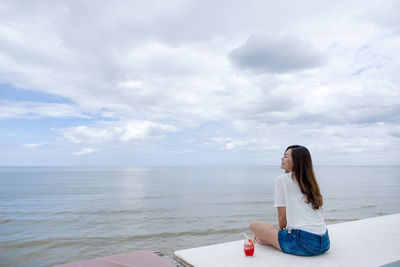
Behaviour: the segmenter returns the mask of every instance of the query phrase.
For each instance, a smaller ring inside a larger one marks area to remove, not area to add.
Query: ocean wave
[[[266,205],[271,204],[274,202],[272,201],[240,201],[236,201],[234,202],[227,202],[217,203],[213,203],[213,205],[223,205],[221,206],[227,205],[225,206],[234,205]]]
[[[151,234],[139,235],[135,235],[127,237],[125,238],[129,239],[136,240],[160,238],[173,238],[186,236],[199,236],[220,235],[224,235],[233,234],[237,233],[238,235],[246,229],[242,227],[240,228],[219,229],[215,229],[197,230],[193,231],[171,232],[164,232]]]
[[[8,223],[12,221],[12,219],[3,219],[5,220],[0,220],[0,224],[4,224]]]
[[[368,209],[375,208],[378,206],[374,205],[364,205],[366,206],[354,207],[350,207],[339,209],[330,209],[324,211],[326,212],[339,212],[351,210]]]
[[[169,211],[169,209],[159,208],[155,208],[151,209],[127,209],[113,210],[108,209],[86,210],[74,210],[52,211],[26,211],[22,210],[18,211],[19,210],[8,211],[4,213],[7,215],[30,216],[49,217],[49,216],[78,215],[90,216],[107,215],[136,214],[147,213],[158,212]]]
[[[345,222],[360,220],[360,218],[356,218],[346,219],[339,218],[341,219],[325,219],[325,223],[327,224],[331,224]]]
[[[50,242],[54,242],[55,239],[43,239],[33,240],[17,239],[13,239],[15,240],[10,240],[5,244],[1,244],[4,242],[0,242],[1,247],[2,246],[4,245],[4,248],[8,250],[14,250],[30,248],[35,247],[35,248],[44,246]]]
[[[114,243],[116,244],[138,242],[146,240],[155,240],[181,238],[189,239],[197,236],[204,236],[229,235],[236,234],[239,236],[247,228],[230,228],[228,229],[210,229],[189,231],[171,232],[163,232],[147,234],[120,235],[97,237],[77,237],[73,238],[61,237],[63,236],[49,238],[33,240],[19,239],[9,240],[6,242],[0,242],[0,246],[5,247],[10,251],[21,250],[32,248],[43,250],[59,249],[60,248],[73,247],[79,244],[79,246],[92,246],[96,244],[100,244],[105,243],[109,244]]]

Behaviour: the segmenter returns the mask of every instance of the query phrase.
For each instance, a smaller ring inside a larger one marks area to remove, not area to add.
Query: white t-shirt
[[[292,180],[292,173],[288,173],[277,177],[275,181],[274,207],[286,207],[287,229],[298,229],[320,235],[324,234],[326,230],[326,225],[320,211],[312,209],[311,203],[307,204],[306,202],[306,197],[301,191],[296,181]]]

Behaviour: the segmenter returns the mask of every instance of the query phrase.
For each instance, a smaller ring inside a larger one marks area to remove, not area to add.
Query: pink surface
[[[176,267],[174,265],[163,258],[150,251],[134,251],[132,252],[114,255],[98,258],[82,261],[65,264],[57,265],[53,267],[123,267],[127,266],[132,267]]]

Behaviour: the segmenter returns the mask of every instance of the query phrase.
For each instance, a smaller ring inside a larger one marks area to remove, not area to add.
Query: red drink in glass
[[[244,241],[244,252],[246,256],[253,256],[254,252],[254,243],[250,240],[252,239],[249,239]]]

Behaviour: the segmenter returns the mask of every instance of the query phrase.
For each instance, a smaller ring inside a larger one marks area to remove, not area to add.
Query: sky
[[[281,157],[287,145],[300,144],[309,148],[315,165],[400,165],[400,79],[400,1],[328,1],[324,0],[280,1],[193,1],[189,0],[153,1],[81,1],[30,1],[0,0],[0,166],[83,166],[214,165],[258,165],[279,166]]]

